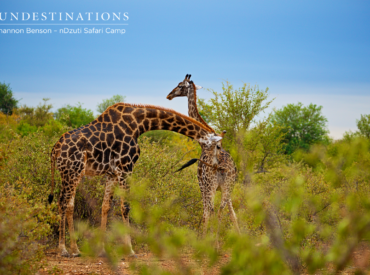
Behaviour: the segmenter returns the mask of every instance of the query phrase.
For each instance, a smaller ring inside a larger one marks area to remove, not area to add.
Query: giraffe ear
[[[195,84],[196,90],[202,89],[203,87]]]

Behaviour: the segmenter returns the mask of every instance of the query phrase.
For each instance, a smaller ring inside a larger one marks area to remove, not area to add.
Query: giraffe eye
[[[219,145],[217,145],[217,149],[219,149],[220,151],[221,147],[220,145]]]

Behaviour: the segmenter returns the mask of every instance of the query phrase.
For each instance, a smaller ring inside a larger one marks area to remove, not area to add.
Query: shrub
[[[45,98],[44,98],[42,103],[41,103],[36,107],[31,107],[24,105],[14,111],[20,116],[20,117],[23,122],[36,128],[44,126],[51,118],[52,120],[53,114],[49,111],[52,109],[52,105],[47,103],[49,99]]]
[[[77,128],[83,125],[85,125],[89,123],[95,119],[95,118],[92,111],[88,109],[84,108],[83,108],[81,103],[79,103],[75,106],[68,105],[64,107],[58,109],[54,115],[56,120],[63,124],[73,128]]]

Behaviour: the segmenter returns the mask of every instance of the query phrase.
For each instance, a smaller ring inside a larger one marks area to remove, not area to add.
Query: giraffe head
[[[167,99],[171,100],[175,97],[179,97],[188,96],[190,89],[194,88],[193,87],[193,81],[190,80],[191,76],[190,74],[187,74],[182,82],[179,83],[177,87],[176,87],[168,94]],[[203,87],[194,84],[197,90],[202,88]]]
[[[200,144],[202,148],[202,150],[210,151],[214,151],[221,150],[221,143],[222,137],[214,133],[210,133],[205,137],[200,138],[198,141]]]

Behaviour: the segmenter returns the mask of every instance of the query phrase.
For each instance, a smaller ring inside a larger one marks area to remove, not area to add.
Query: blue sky
[[[276,97],[274,107],[279,108],[284,105],[301,101],[305,104],[313,103],[324,106],[323,111],[328,118],[331,135],[338,139],[345,130],[356,129],[356,121],[361,114],[370,113],[370,16],[370,3],[366,1],[121,1],[36,1],[15,1],[0,2],[0,12],[72,12],[76,13],[95,12],[127,12],[129,17],[124,26],[114,26],[126,30],[125,34],[14,34],[0,34],[0,80],[10,84],[16,97],[22,98],[21,104],[35,105],[47,96],[57,109],[67,103],[83,102],[85,107],[95,110],[97,103],[115,94],[124,94],[129,102],[140,103],[151,103],[169,107],[187,113],[186,99],[168,101],[164,98],[176,84],[189,72],[196,84],[220,91],[222,80],[229,80],[236,88],[244,82],[270,89],[271,97]],[[32,28],[50,28],[57,30],[64,27],[76,28],[93,26],[47,26],[54,21],[37,22],[45,25]],[[208,98],[212,95],[206,89],[199,91],[199,97]],[[33,26],[4,26],[5,22],[0,21],[0,28],[24,28]],[[112,23],[97,21],[88,23]],[[18,23],[35,24],[30,21]],[[99,26],[104,28],[113,26]]]

